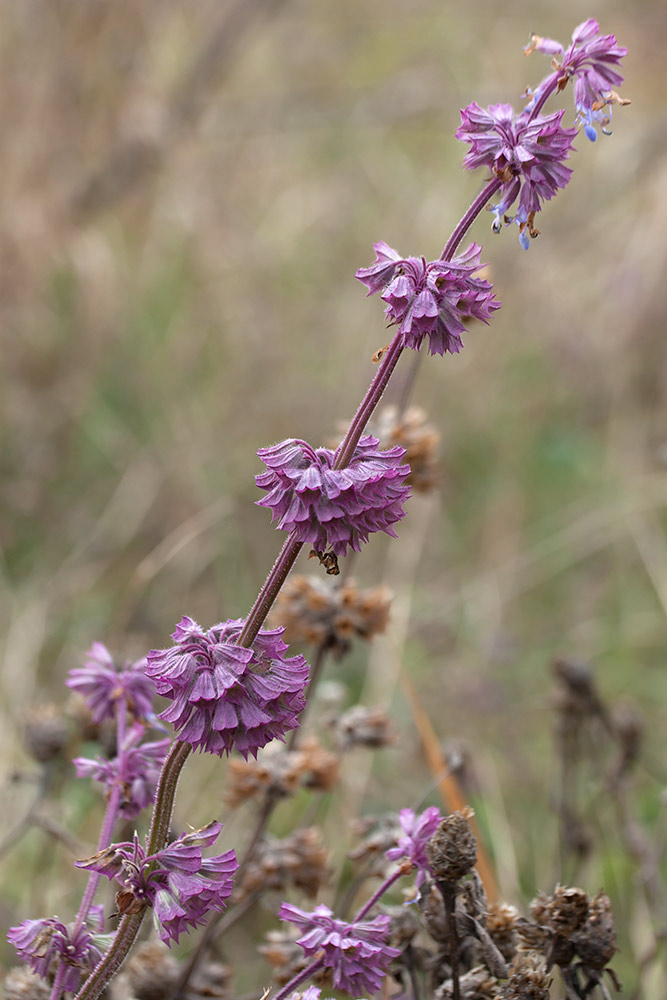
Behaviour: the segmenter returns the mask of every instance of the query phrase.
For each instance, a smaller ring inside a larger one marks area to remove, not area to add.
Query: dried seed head
[[[338,719],[332,722],[340,749],[344,752],[356,746],[372,748],[379,748],[387,746],[394,742],[395,737],[389,718],[384,710],[379,708],[371,708],[361,705],[355,705],[349,709]]]
[[[489,905],[486,916],[486,928],[489,934],[506,961],[511,962],[517,952],[517,921],[519,914],[516,908],[508,904],[500,902],[494,902]]]
[[[213,1000],[213,998],[224,998],[231,995],[231,971],[229,967],[219,962],[205,962],[193,976],[183,1000]]]
[[[382,876],[390,866],[386,858],[386,851],[394,847],[401,832],[397,815],[393,812],[384,815],[357,818],[352,821],[352,828],[354,836],[362,838],[360,844],[348,852],[348,857],[354,861],[363,861],[369,870],[368,874]]]
[[[378,413],[373,424],[373,431],[379,438],[383,446],[390,447],[399,445],[406,449],[404,459],[410,466],[411,471],[406,481],[418,492],[426,493],[432,491],[437,486],[439,474],[438,461],[438,450],[440,435],[434,427],[427,423],[425,411],[418,407],[410,407],[401,415],[395,406],[388,406]]]
[[[318,577],[295,576],[286,583],[277,600],[270,618],[271,627],[284,626],[286,642],[306,642],[327,649],[337,660],[349,651],[353,637],[368,639],[384,630],[388,622],[391,594],[388,588],[381,586],[360,591],[352,580],[338,586]]]
[[[508,980],[499,996],[503,1000],[549,1000],[550,990],[550,981],[543,957],[533,952],[527,952],[518,954],[512,963]]]
[[[27,967],[17,967],[10,970],[4,980],[4,994],[5,1000],[49,1000],[51,993],[51,988],[47,982],[38,975],[34,973]]]
[[[628,701],[624,701],[615,706],[613,711],[612,724],[613,730],[620,746],[620,759],[617,765],[617,771],[622,774],[628,770],[636,763],[641,748],[644,726],[643,720],[636,707]]]
[[[338,781],[340,766],[340,759],[337,755],[327,750],[313,737],[307,737],[300,742],[300,750],[304,759],[304,768],[303,785],[313,791],[327,792],[331,791]]]
[[[61,755],[67,746],[68,742],[68,727],[63,711],[54,705],[45,705],[32,708],[25,718],[23,739],[26,750],[35,761],[45,764],[55,759]]]
[[[552,936],[552,932],[538,922],[533,923],[522,917],[518,917],[516,924],[516,928],[519,940],[519,951],[538,951],[544,953]]]
[[[402,952],[414,942],[421,929],[421,924],[415,906],[400,905],[400,906],[383,905],[382,912],[390,916],[391,921],[388,942],[391,946],[398,949]]]
[[[137,1000],[164,1000],[175,983],[179,973],[179,964],[176,958],[170,954],[168,947],[160,941],[152,940],[141,944],[127,964],[126,971],[123,975],[128,987],[127,992]]]
[[[442,820],[437,830],[426,845],[426,851],[432,873],[435,879],[440,882],[454,882],[466,875],[475,866],[477,859],[477,845],[469,820],[475,814],[467,806],[463,811],[451,813]]]
[[[561,714],[588,719],[592,716],[599,715],[604,715],[604,707],[597,689],[592,667],[588,663],[570,658],[561,657],[553,660],[551,665],[553,674],[561,685],[557,695],[557,708]]]
[[[571,939],[578,954],[587,968],[598,970],[602,969],[611,959],[617,950],[617,942],[614,921],[609,898],[600,890],[590,903],[586,922],[572,935]]]
[[[289,752],[271,743],[264,752],[260,752],[257,760],[233,758],[229,761],[229,783],[225,797],[226,804],[233,809],[248,799],[260,793],[270,792],[277,799],[288,797],[296,791],[306,768],[306,761],[303,753],[296,751]]]
[[[319,829],[315,827],[300,829],[289,837],[282,840],[268,837],[257,845],[245,872],[241,886],[237,888],[236,900],[256,891],[284,891],[292,885],[301,890],[312,899],[328,879],[327,854]]]
[[[545,904],[540,903],[540,913],[544,909],[544,915],[546,919],[540,920],[556,933],[568,938],[584,923],[588,914],[589,906],[588,896],[581,888],[558,886]]]

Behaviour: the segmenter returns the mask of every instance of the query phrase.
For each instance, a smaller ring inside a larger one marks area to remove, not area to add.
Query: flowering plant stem
[[[353,925],[363,920],[373,907],[379,900],[398,879],[412,870],[412,864],[410,862],[401,865],[389,876],[385,880],[372,896],[367,900],[358,912],[351,923]],[[272,1000],[282,1000],[296,989],[302,983],[323,967],[324,962],[323,958],[316,958],[313,962],[289,981],[276,995]]]
[[[403,351],[403,339],[399,330],[393,339],[336,452],[335,467],[342,468],[349,462],[368,422],[381,399]],[[154,809],[148,843],[148,852],[153,854],[164,848],[167,839],[178,778],[192,748],[186,743],[176,740],[165,759],[157,787]],[[257,636],[276,598],[287,578],[304,544],[290,533],[252,607],[238,640],[239,645],[250,647]],[[141,924],[143,914],[123,918],[110,949],[77,996],[75,1000],[94,1000],[121,965],[131,946]],[[488,183],[466,212],[456,227],[443,252],[443,259],[450,259],[459,242],[500,185],[500,181],[495,179]],[[356,918],[360,919],[400,875],[400,871],[378,890]],[[262,821],[262,829],[267,824],[273,802],[271,808]],[[286,993],[283,989],[274,1000],[279,1000]],[[244,861],[250,857],[249,850]]]
[[[459,973],[459,949],[460,945],[456,920],[456,906],[457,886],[456,882],[448,881],[438,881],[438,887],[443,898],[450,950],[450,960],[452,984],[452,1000],[461,1000]]]
[[[76,996],[76,1000],[96,1000],[104,990],[106,986],[119,970],[133,945],[141,925],[145,910],[139,913],[128,914],[122,918],[116,931],[113,943],[102,960],[93,971],[82,988]]]
[[[148,840],[149,845],[148,853],[156,853],[166,845],[178,778],[183,767],[191,751],[189,744],[175,740],[164,762],[157,787],[155,808]],[[105,956],[93,971],[77,995],[76,1000],[93,1000],[101,994],[109,981],[118,971],[130,950],[139,931],[146,909],[138,913],[124,916],[119,925],[111,945]],[[94,874],[89,881],[89,889],[94,876],[99,880],[99,875]]]
[[[447,242],[440,259],[444,261],[451,260],[459,244],[474,221],[500,187],[502,183],[499,178],[492,178],[485,186],[472,203],[455,228]]]
[[[283,1000],[301,984],[311,977],[316,972],[323,968],[324,962],[323,958],[316,958],[314,961],[289,981],[275,996],[272,1000]]]
[[[501,202],[493,208],[496,218],[495,229],[513,220],[507,212],[519,195],[520,244],[526,249],[529,237],[538,235],[532,221],[541,204],[567,183],[571,170],[565,166],[576,130],[561,128],[562,111],[542,121],[540,113],[549,97],[574,77],[577,114],[588,115],[587,135],[593,120],[600,120],[600,108],[619,99],[608,83],[622,80],[614,68],[625,51],[617,47],[613,36],[597,39],[598,24],[590,19],[576,30],[568,53],[558,43],[535,36],[531,48],[562,53],[562,63],[540,84],[525,112],[515,117],[510,105],[492,105],[486,112],[473,102],[462,113],[462,125],[456,136],[472,144],[463,164],[471,169],[486,164],[492,175],[463,215],[445,245],[439,261],[426,262],[425,257],[405,259],[385,243],[375,244],[377,259],[371,267],[358,270],[357,277],[369,287],[369,294],[380,292],[396,335],[381,355],[380,364],[332,460],[334,473],[353,464],[363,433],[388,384],[405,346],[418,350],[428,336],[430,353],[458,352],[461,346],[460,333],[470,317],[487,321],[498,305],[491,286],[474,274],[479,268],[479,248],[474,244],[454,261],[455,251],[479,214],[502,188]],[[291,531],[248,615],[235,643],[249,650],[253,645],[306,540],[300,519],[290,524],[284,510],[278,512]],[[158,854],[166,845],[178,779],[192,746],[177,738],[166,757],[159,777],[148,841],[148,854]],[[137,935],[143,911],[123,916],[111,947],[78,994],[78,1000],[94,1000],[121,965]],[[260,452],[270,471],[256,478],[261,488],[278,489],[278,499],[264,505],[278,509],[289,493],[274,468],[290,483],[274,447]],[[455,910],[456,886],[443,882],[442,890],[452,946],[453,1000],[460,1000]],[[386,522],[361,520],[355,527],[365,541],[371,530],[386,530],[404,513],[397,498],[385,510]],[[271,816],[275,800],[268,795],[239,871],[240,876]],[[111,792],[99,847],[108,847],[120,801],[120,787]],[[391,884],[410,869],[402,864],[359,910],[354,922],[361,921]],[[348,534],[330,535],[321,527],[322,551],[331,543],[336,557],[350,544],[349,527],[337,522],[338,531],[348,527]],[[274,998],[280,1000],[324,964],[319,957],[288,984]],[[82,926],[91,904],[99,876],[91,875],[77,919],[77,928]],[[51,995],[56,1000],[62,977],[61,964]],[[388,466],[386,483],[392,483],[400,470]],[[293,442],[299,448],[298,463],[306,452],[305,442]],[[385,501],[381,486],[371,499]],[[188,976],[204,946],[200,947],[189,966]],[[310,696],[317,677],[311,676]]]

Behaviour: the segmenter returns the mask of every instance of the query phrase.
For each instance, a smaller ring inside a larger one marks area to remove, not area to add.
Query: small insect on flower
[[[373,364],[378,364],[382,359],[388,350],[391,344],[387,344],[383,347],[378,349],[372,356],[371,360]]]
[[[308,559],[317,558],[320,564],[325,567],[327,575],[332,575],[336,576],[340,574],[340,570],[337,556],[333,551],[321,552],[314,549],[311,549],[308,555]]]

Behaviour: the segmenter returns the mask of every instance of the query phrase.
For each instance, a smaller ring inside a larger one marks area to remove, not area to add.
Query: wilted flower
[[[334,718],[331,723],[336,735],[338,745],[341,751],[345,752],[356,746],[372,748],[379,748],[390,745],[395,737],[389,717],[384,709],[379,707],[369,707],[362,705],[353,705],[338,718]]]
[[[383,446],[401,445],[406,451],[405,459],[410,466],[410,474],[406,482],[418,493],[429,493],[436,487],[438,479],[438,446],[440,439],[440,433],[427,422],[426,414],[420,407],[412,406],[401,412],[396,406],[386,406],[374,417],[373,428]]]
[[[537,235],[533,222],[534,216],[541,208],[542,202],[550,199],[567,184],[572,172],[563,162],[567,159],[577,130],[562,128],[563,109],[545,116],[541,115],[530,116],[527,110],[516,116],[511,104],[495,104],[484,109],[474,102],[461,111],[462,123],[456,133],[458,139],[470,143],[471,147],[462,163],[470,170],[486,165],[495,177],[502,181],[500,201],[492,207],[495,216],[494,231],[500,231],[505,216],[519,197],[516,219],[519,225],[521,246],[528,248],[530,235]]]
[[[549,1000],[551,983],[543,956],[533,952],[519,952],[515,957],[509,969],[509,977],[500,995],[501,1000]]]
[[[233,850],[208,858],[202,858],[202,847],[213,845],[222,828],[219,822],[211,822],[205,827],[183,835],[162,850],[148,856],[135,835],[134,841],[115,844],[84,861],[77,862],[77,867],[97,872],[117,881],[122,886],[116,897],[119,914],[138,913],[147,905],[152,907],[156,932],[165,943],[177,942],[181,933],[205,923],[209,911],[223,911],[232,889],[232,877],[238,866]]]
[[[64,751],[68,741],[68,727],[63,711],[55,705],[48,704],[32,708],[25,718],[24,743],[27,751],[38,763],[45,764],[57,758]]]
[[[404,347],[418,350],[427,336],[429,354],[458,353],[462,347],[461,335],[470,319],[476,319],[488,323],[491,313],[501,305],[494,297],[492,286],[485,280],[474,275],[481,269],[480,258],[481,247],[473,242],[464,253],[450,261],[440,259],[428,262],[424,257],[402,258],[399,253],[383,242],[374,244],[377,259],[370,267],[357,270],[356,277],[369,288],[368,295],[380,292],[380,296],[387,304],[385,315],[390,324],[399,326]]]
[[[333,587],[327,579],[295,575],[288,580],[279,594],[270,619],[273,624],[285,626],[285,637],[291,642],[306,642],[323,647],[339,660],[351,647],[353,638],[369,639],[384,631],[388,622],[392,596],[390,590],[384,586],[361,589],[351,580]]]
[[[473,810],[467,807],[460,811],[453,812],[440,820],[436,830],[426,845],[426,854],[431,872],[437,881],[448,882],[455,882],[471,871],[477,860],[477,849],[476,840],[469,821],[473,815]]]
[[[365,993],[374,994],[379,990],[390,963],[399,953],[398,949],[389,947],[386,943],[390,927],[390,918],[385,915],[352,924],[333,918],[331,909],[324,905],[318,905],[311,914],[287,903],[283,903],[279,912],[279,918],[292,922],[304,932],[298,942],[307,955],[321,954],[324,967],[332,969],[334,986],[358,998]]]
[[[156,688],[145,672],[146,660],[142,659],[132,663],[126,662],[123,667],[116,667],[109,651],[102,643],[96,642],[89,651],[84,666],[71,669],[66,682],[67,686],[79,692],[85,699],[95,722],[99,723],[108,718],[114,718],[118,702],[124,697],[127,710],[138,720],[148,717],[151,712]]]
[[[386,856],[391,860],[396,860],[409,859],[417,869],[417,887],[421,886],[425,878],[430,872],[429,862],[426,851],[426,845],[437,829],[442,818],[437,807],[433,806],[427,808],[419,816],[410,808],[402,809],[398,814],[402,832],[396,846],[386,851]]]
[[[52,991],[50,985],[26,966],[22,965],[10,969],[3,982],[5,1000],[50,1000]]]
[[[404,516],[403,503],[410,495],[410,488],[404,485],[410,466],[400,464],[405,449],[398,447],[383,451],[378,449],[378,440],[370,436],[363,436],[360,440],[348,465],[338,469],[334,468],[335,452],[327,448],[314,449],[304,440],[289,439],[271,447],[259,450],[258,454],[267,467],[267,471],[256,476],[256,485],[269,494],[257,503],[272,509],[272,519],[280,529],[293,532],[298,541],[311,543],[317,552],[324,553],[330,547],[336,556],[344,556],[349,546],[357,552],[373,532],[381,530],[396,538],[392,525]]]
[[[328,880],[327,853],[319,827],[307,827],[296,831],[289,837],[282,839],[267,836],[258,843],[245,870],[240,889],[244,895],[260,890],[284,891],[291,884],[312,899]]]
[[[56,916],[49,918],[26,920],[9,930],[7,938],[14,946],[18,954],[34,972],[46,980],[63,963],[67,968],[60,985],[63,991],[75,992],[82,976],[91,971],[103,957],[103,952],[94,941],[92,933],[83,926],[76,931],[74,923],[66,927]],[[102,931],[100,908],[95,908],[99,921],[98,931]]]
[[[235,749],[243,756],[255,756],[259,748],[298,726],[298,715],[306,704],[304,691],[310,669],[303,656],[284,657],[288,648],[281,638],[284,629],[260,630],[250,649],[236,644],[244,624],[242,619],[225,621],[205,631],[192,618],[184,617],[172,635],[176,645],[167,649],[150,651],[146,671],[154,680],[158,693],[172,699],[172,703],[159,717],[173,724],[179,739],[205,751],[223,756]]]
[[[571,940],[584,964],[588,969],[601,970],[611,959],[618,949],[613,915],[609,898],[603,891],[599,891],[590,902],[586,922],[571,934]]]
[[[120,786],[121,790],[120,815],[126,818],[132,818],[153,801],[161,766],[172,741],[168,738],[157,741],[141,743],[146,730],[139,724],[135,724],[127,733],[118,756],[110,760],[98,757],[94,759],[80,757],[73,760],[77,777],[89,777],[104,784],[108,795],[114,786]]]

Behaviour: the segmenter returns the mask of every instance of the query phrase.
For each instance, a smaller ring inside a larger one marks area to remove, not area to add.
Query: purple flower
[[[142,659],[133,663],[127,662],[122,668],[116,667],[108,650],[102,643],[95,642],[88,654],[84,667],[71,669],[66,684],[84,696],[95,722],[99,723],[108,718],[114,718],[118,702],[124,697],[127,710],[137,719],[146,718],[151,712],[155,689],[154,685],[145,672],[146,660]]]
[[[519,198],[516,220],[519,224],[522,247],[527,248],[528,240],[527,227],[530,235],[538,235],[533,226],[533,217],[540,210],[542,201],[549,200],[567,184],[572,172],[564,163],[568,156],[577,129],[564,129],[561,124],[563,109],[547,116],[537,115],[531,118],[527,110],[516,116],[510,104],[495,104],[485,110],[474,102],[461,111],[462,123],[456,134],[458,139],[471,143],[471,148],[464,158],[464,166],[470,170],[485,165],[502,181],[501,200],[493,209],[495,215],[494,230],[499,232],[504,217],[514,203]]]
[[[98,757],[94,759],[80,757],[73,760],[77,777],[89,777],[104,784],[109,795],[114,786],[120,785],[122,792],[119,814],[126,818],[132,818],[153,801],[161,766],[171,743],[169,738],[153,742],[141,743],[145,730],[140,724],[135,724],[126,735],[119,756],[110,760]]]
[[[501,306],[493,296],[492,286],[486,280],[473,276],[480,268],[480,246],[472,243],[464,253],[450,261],[439,260],[427,262],[424,257],[403,258],[383,241],[374,245],[377,260],[368,268],[359,269],[355,276],[369,288],[369,295],[381,291],[381,297],[387,304],[385,314],[390,324],[399,326],[405,347],[418,350],[427,335],[429,340],[429,354],[458,353],[462,346],[461,335],[465,330],[465,321],[477,319],[487,323],[492,311]]]
[[[61,962],[65,964],[66,970],[60,987],[63,991],[76,992],[82,975],[91,971],[103,957],[103,953],[95,943],[90,932],[84,926],[75,932],[73,924],[68,927],[56,917],[24,921],[8,931],[7,938],[14,946],[18,954],[29,966],[33,972],[47,980],[54,973]]]
[[[232,890],[232,877],[238,866],[233,850],[206,859],[202,857],[202,847],[213,845],[222,828],[219,822],[211,822],[205,827],[183,835],[164,849],[152,855],[147,855],[136,834],[133,841],[113,845],[89,859],[76,863],[79,868],[95,871],[117,881],[122,886],[115,899],[120,914],[141,912],[145,905],[152,906],[156,932],[167,945],[178,941],[180,934],[205,922],[209,911],[223,912]]]
[[[572,34],[572,43],[567,50],[558,41],[533,35],[529,44],[524,50],[527,54],[536,51],[552,55],[554,68],[559,72],[559,90],[563,89],[569,79],[574,79],[574,96],[578,125],[583,125],[585,133],[591,141],[596,141],[596,123],[606,132],[611,116],[611,105],[615,103],[628,104],[614,91],[624,80],[615,68],[627,53],[627,49],[618,45],[614,35],[599,35],[599,23],[593,19],[588,19],[578,26]],[[535,92],[535,98],[544,86],[545,80]]]
[[[298,990],[289,994],[286,1000],[319,1000],[322,991],[317,987],[311,985],[302,991]]]
[[[192,618],[184,617],[172,635],[176,645],[167,649],[150,651],[146,671],[154,680],[158,693],[172,699],[172,703],[159,717],[173,724],[179,739],[205,751],[221,756],[235,749],[246,758],[274,739],[283,739],[285,732],[298,727],[298,716],[306,704],[304,691],[310,668],[303,656],[285,657],[287,646],[281,638],[285,628],[270,630],[261,629],[251,649],[236,644],[244,623],[242,619],[222,622],[205,631]]]
[[[257,503],[272,509],[272,521],[277,521],[280,529],[294,531],[299,541],[311,543],[317,552],[323,553],[330,546],[336,556],[344,555],[349,546],[357,552],[372,532],[381,530],[396,538],[392,525],[404,516],[403,503],[412,494],[404,482],[410,471],[409,466],[399,464],[406,451],[399,446],[385,451],[378,449],[378,439],[365,435],[360,440],[348,465],[339,469],[334,468],[335,452],[327,448],[313,449],[306,441],[290,439],[272,447],[258,450],[258,454],[267,467],[267,472],[256,476],[256,484],[269,494]]]
[[[380,988],[390,963],[400,952],[386,943],[389,932],[390,916],[380,915],[369,921],[363,921],[353,924],[333,918],[331,909],[324,905],[318,906],[310,913],[284,902],[279,911],[279,918],[293,923],[305,932],[297,941],[307,955],[314,955],[321,952],[324,966],[332,969],[334,986],[349,993],[354,997],[376,993]]]
[[[417,888],[421,885],[430,870],[425,848],[427,842],[435,832],[442,817],[437,806],[427,807],[418,817],[413,810],[407,808],[399,811],[399,821],[404,834],[398,838],[397,846],[391,848],[385,852],[387,858],[391,860],[409,859],[418,870],[417,881]]]

